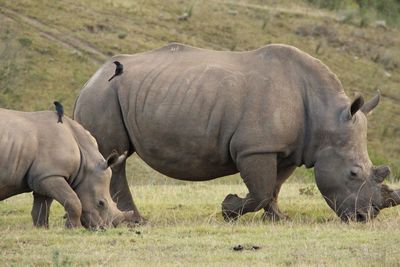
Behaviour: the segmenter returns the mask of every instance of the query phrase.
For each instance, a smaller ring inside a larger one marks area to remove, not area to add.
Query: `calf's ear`
[[[109,156],[108,156],[106,160],[106,164],[105,168],[111,167],[111,168],[120,164],[126,160],[127,155],[127,151],[126,151],[122,154],[120,156],[116,150],[113,150]]]

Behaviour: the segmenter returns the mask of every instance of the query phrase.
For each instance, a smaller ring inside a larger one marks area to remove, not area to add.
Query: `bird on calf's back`
[[[63,114],[64,116],[64,111],[63,107],[61,103],[57,101],[52,102],[54,103],[58,117],[58,119],[57,123],[63,123],[62,118]]]

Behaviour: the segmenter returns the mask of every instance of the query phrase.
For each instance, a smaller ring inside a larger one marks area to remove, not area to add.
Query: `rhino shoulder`
[[[307,53],[293,46],[282,44],[271,44],[253,51],[257,55],[267,61],[272,59],[276,59],[284,64],[281,65],[286,67],[284,68],[290,68],[287,66],[291,66],[297,72],[306,72],[307,76],[311,75],[318,84],[319,87],[332,90],[338,92],[344,92],[343,87],[340,81],[336,75],[323,62]],[[288,71],[288,69],[284,71]]]

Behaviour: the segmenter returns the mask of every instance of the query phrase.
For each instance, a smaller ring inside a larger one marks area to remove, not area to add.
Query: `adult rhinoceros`
[[[54,112],[19,112],[0,108],[0,147],[1,151],[0,160],[0,200],[7,198],[20,193],[33,191],[33,201],[32,218],[35,226],[48,226],[49,209],[53,199],[63,205],[67,213],[66,227],[73,227],[83,226],[91,228],[103,226],[115,225],[124,220],[132,220],[132,212],[120,212],[113,201],[109,192],[111,176],[111,167],[125,160],[126,154],[119,156],[114,152],[105,160],[98,150],[96,141],[83,127],[76,122],[68,118],[64,118],[63,123],[57,123],[58,115]]]
[[[264,208],[266,217],[279,218],[283,216],[277,205],[277,197],[282,184],[298,166],[314,167],[318,187],[329,205],[341,219],[365,220],[376,216],[380,209],[400,203],[399,192],[391,190],[381,182],[391,172],[387,166],[373,167],[367,152],[367,115],[379,103],[379,95],[366,104],[359,95],[352,102],[346,95],[337,77],[320,61],[293,47],[284,45],[271,45],[249,52],[211,51],[174,43],[152,51],[133,55],[118,55],[102,66],[86,84],[77,99],[73,117],[86,127],[97,139],[101,153],[106,156],[112,150],[135,152],[154,169],[170,177],[192,181],[203,181],[239,172],[249,191],[245,199],[229,193],[222,204],[223,216],[228,219]],[[114,169],[111,185],[111,191],[120,209],[135,211],[137,221],[141,219],[128,188],[124,166]],[[113,61],[120,61],[124,66],[124,73],[108,82],[114,71]]]

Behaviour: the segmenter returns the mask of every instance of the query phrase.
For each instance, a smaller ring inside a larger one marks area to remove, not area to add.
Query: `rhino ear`
[[[367,115],[371,114],[372,110],[377,106],[380,100],[380,92],[378,89],[377,93],[371,100],[364,104],[361,110],[365,115]]]
[[[109,156],[107,157],[106,162],[106,168],[111,167],[111,168],[120,164],[126,160],[127,155],[127,151],[126,151],[121,155],[120,156],[116,150],[113,150]]]
[[[352,119],[355,113],[361,109],[363,109],[362,108],[364,104],[364,100],[362,96],[358,93],[356,93],[355,98],[349,107],[348,107],[342,112],[341,116],[341,120],[344,121],[348,121]]]

